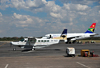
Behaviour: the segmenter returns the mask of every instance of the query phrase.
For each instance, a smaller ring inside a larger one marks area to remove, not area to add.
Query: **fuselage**
[[[36,38],[32,39],[34,38],[28,38],[28,40],[26,41],[21,41],[15,42],[11,42],[12,45],[21,47],[22,48],[28,48],[30,46],[36,48],[42,48],[50,45],[59,43],[59,39],[46,39]]]
[[[67,33],[67,38],[71,38],[71,40],[76,40],[83,39],[95,36],[97,34],[95,33]],[[60,37],[61,35],[62,34],[46,34],[45,37],[47,38],[51,37],[49,36],[52,35],[50,36],[54,38],[55,37]],[[72,37],[73,37],[73,38],[72,39]]]
[[[59,43],[59,39],[37,39],[36,37],[36,42],[34,43],[34,47],[37,48],[45,47],[50,45]]]

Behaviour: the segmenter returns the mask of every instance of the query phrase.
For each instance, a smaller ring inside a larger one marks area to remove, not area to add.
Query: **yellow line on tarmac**
[[[0,47],[6,44],[7,43],[2,43],[4,44],[0,45]]]

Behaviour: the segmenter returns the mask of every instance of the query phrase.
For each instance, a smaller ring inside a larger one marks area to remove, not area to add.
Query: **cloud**
[[[91,4],[96,1],[96,0],[59,0],[62,2],[67,4],[68,3],[78,4],[87,5]],[[98,1],[100,0],[97,0]]]
[[[77,12],[81,15],[86,15],[86,13],[82,12]]]
[[[3,16],[1,12],[0,13],[0,23],[1,23],[3,19],[2,16]]]
[[[100,15],[100,10],[99,13]]]
[[[23,9],[28,10],[33,12],[42,11],[42,7],[45,6],[44,1],[40,0],[32,0],[34,1],[29,0],[23,1],[25,0],[11,0],[11,7],[14,7],[18,9]]]
[[[0,9],[5,10],[6,7],[7,9],[10,5],[10,1],[8,0],[0,0]]]
[[[85,1],[87,0],[73,0],[75,1],[69,0],[60,0],[63,4],[63,6],[58,5],[54,2],[56,1],[37,0],[4,0],[0,6],[0,8],[4,10],[5,9],[9,7],[13,8],[19,11],[22,10],[29,12],[33,12],[33,16],[32,14],[31,16],[26,13],[25,15],[24,11],[22,15],[20,12],[18,12],[14,11],[13,15],[3,15],[0,11],[0,30],[2,34],[2,36],[7,34],[8,32],[8,36],[15,36],[13,35],[19,36],[23,35],[24,36],[30,35],[31,36],[39,36],[43,35],[47,33],[57,33],[55,32],[61,33],[58,31],[62,31],[65,28],[69,29],[68,30],[68,32],[81,32],[87,30],[91,23],[95,22],[99,24],[100,20],[100,6],[98,5],[91,8],[89,5],[95,2],[91,0]],[[44,12],[48,15],[46,17],[42,16],[43,17],[35,16],[34,15],[36,12],[38,15],[38,12]],[[97,31],[99,32],[98,28]],[[94,0],[97,1],[99,0]],[[85,25],[85,29],[84,27]],[[2,27],[3,26],[5,27]]]
[[[2,13],[0,11],[0,16],[2,16]]]
[[[59,14],[54,13],[50,13],[51,16],[57,18],[62,16]]]
[[[67,3],[69,4],[64,4],[64,8],[68,9],[68,10],[72,9],[70,10],[85,10],[89,8],[87,5],[75,4],[71,4]]]
[[[31,16],[27,15],[23,15],[14,13],[13,16],[12,16],[15,21],[16,22],[13,22],[14,25],[15,23],[17,27],[31,27],[33,25],[35,28],[37,25],[42,26],[42,25],[45,20],[43,22],[43,20],[36,17]]]

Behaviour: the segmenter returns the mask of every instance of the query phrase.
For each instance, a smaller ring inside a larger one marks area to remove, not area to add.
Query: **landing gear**
[[[66,42],[66,44],[71,44],[71,41],[67,41],[69,42]]]
[[[33,46],[32,50],[35,50],[35,47]]]
[[[76,43],[76,40],[75,40],[71,43]]]
[[[13,48],[13,51],[16,51],[16,48]]]
[[[35,48],[31,49],[34,50],[35,50]]]

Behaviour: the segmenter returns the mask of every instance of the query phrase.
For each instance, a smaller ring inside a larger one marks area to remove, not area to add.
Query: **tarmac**
[[[14,51],[13,50],[13,46],[12,48],[8,42],[7,43],[5,42],[0,42],[0,68],[100,68],[100,57],[81,57],[77,56],[81,54],[81,49],[89,49],[90,51],[94,51],[94,53],[99,55],[100,56],[100,44],[65,44],[63,43],[49,46],[44,48],[38,49],[34,50],[36,51],[26,50],[22,49],[18,47],[16,49],[18,50]],[[67,57],[66,54],[66,48],[68,47],[74,47],[75,49],[76,56],[74,57]]]

